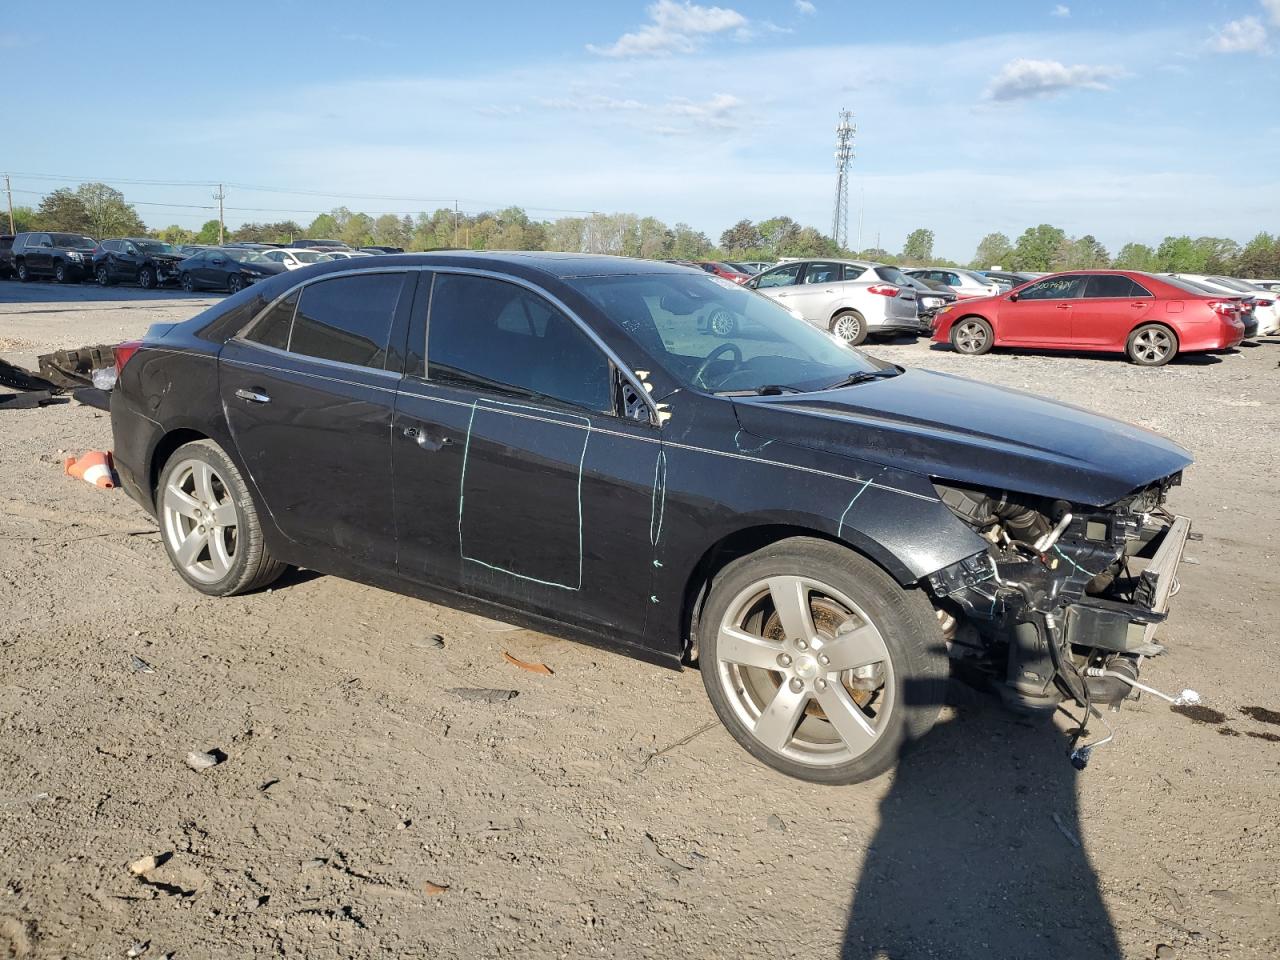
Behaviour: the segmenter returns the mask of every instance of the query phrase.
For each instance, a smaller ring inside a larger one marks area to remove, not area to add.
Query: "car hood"
[[[274,263],[243,263],[238,265],[242,271],[265,276],[274,275],[284,272],[287,268],[283,265]]]
[[[1110,504],[1141,487],[1185,468],[1192,460],[1186,450],[1154,432],[1078,408],[1017,391],[928,371],[908,370],[900,375],[824,392],[735,399],[735,407],[742,429],[759,437],[847,456],[954,482],[1056,498],[1096,506]]]

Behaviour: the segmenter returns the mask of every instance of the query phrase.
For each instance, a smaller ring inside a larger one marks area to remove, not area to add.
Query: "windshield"
[[[293,255],[299,262],[306,263],[314,263],[324,261],[331,259],[326,255],[314,251],[304,250],[292,251]]]
[[[155,240],[133,240],[134,245],[144,252],[149,253],[171,254],[178,252],[171,244]]]
[[[231,259],[240,263],[268,263],[273,262],[257,251],[241,248],[224,248],[223,252]]]
[[[96,242],[90,238],[82,236],[68,234],[56,233],[51,235],[54,246],[75,249],[92,249],[96,246]]]
[[[680,274],[587,277],[568,281],[649,352],[672,377],[689,388],[708,392],[749,392],[772,386],[801,390],[821,389],[857,373],[869,373],[887,367],[810,325],[770,299],[717,277]]]
[[[1185,278],[1172,275],[1162,275],[1158,278],[1173,287],[1199,295],[1222,295],[1223,291],[1214,289],[1210,287]]]

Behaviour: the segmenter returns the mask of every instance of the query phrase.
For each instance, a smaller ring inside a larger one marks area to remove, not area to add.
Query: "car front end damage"
[[[1189,519],[1171,514],[1164,506],[1168,490],[1182,481],[1180,472],[1149,484],[1105,508],[935,481],[936,490],[952,513],[986,540],[987,548],[928,576],[927,583],[937,605],[951,656],[984,674],[1014,708],[1049,711],[1069,700],[1085,711],[1080,734],[1091,715],[1101,719],[1100,706],[1118,710],[1122,702],[1144,690],[1176,702],[1137,680],[1144,660],[1163,652],[1153,635],[1167,617],[1169,599],[1178,591],[1177,569],[1190,529]],[[1088,758],[1088,747],[1073,751],[1072,760],[1081,768]],[[1182,692],[1186,703],[1197,699],[1192,691]]]

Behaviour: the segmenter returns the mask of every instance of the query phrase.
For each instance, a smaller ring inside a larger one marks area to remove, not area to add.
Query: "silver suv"
[[[928,325],[920,320],[917,311],[916,292],[896,267],[863,261],[828,259],[802,259],[783,263],[751,279],[747,285],[774,299],[808,322],[831,332],[852,345],[862,344],[870,334],[905,333],[928,333]]]

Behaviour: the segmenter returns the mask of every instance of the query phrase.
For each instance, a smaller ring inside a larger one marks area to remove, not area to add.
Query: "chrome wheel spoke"
[[[208,536],[209,546],[209,564],[217,578],[224,577],[231,565],[231,557],[226,549],[224,531],[216,530]]]
[[[234,503],[229,500],[216,504],[216,506],[211,510],[211,515],[214,525],[220,528],[233,527],[237,525],[237,517]]]
[[[830,660],[823,665],[830,671],[850,670],[880,662],[887,658],[888,651],[878,630],[870,624],[865,624],[847,632],[838,633],[835,639],[824,644],[821,648],[821,654]]]
[[[176,483],[170,483],[166,489],[166,506],[175,512],[190,519],[195,519],[197,510],[201,505],[198,501],[181,490]]]
[[[208,465],[200,461],[193,461],[192,478],[196,497],[206,505],[210,506],[218,501],[213,488],[213,471]]]
[[[190,532],[179,544],[176,551],[176,559],[179,565],[190,568],[196,561],[203,548],[207,545],[209,539],[207,533],[202,532],[197,529]]]
[[[794,733],[809,698],[809,693],[805,690],[796,691],[787,685],[782,685],[766,708],[761,714],[755,725],[754,732],[762,744],[769,748],[779,752],[784,749]]]
[[[875,728],[842,684],[829,682],[816,692],[816,698],[834,729],[852,753],[860,754],[870,747],[876,736]]]
[[[788,639],[810,641],[816,634],[812,612],[809,602],[809,590],[805,581],[797,577],[783,576],[768,579],[768,589],[776,611]]]
[[[720,631],[716,644],[716,652],[719,659],[730,663],[769,670],[777,670],[777,659],[784,649],[781,644],[765,638],[752,635],[736,628],[725,627]]]

